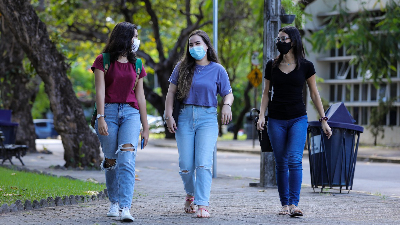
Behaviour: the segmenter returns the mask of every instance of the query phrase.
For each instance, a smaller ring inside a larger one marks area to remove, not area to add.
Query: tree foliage
[[[392,110],[394,109],[393,104],[397,99],[398,98],[393,98],[387,101],[384,101],[382,97],[379,101],[379,103],[378,107],[373,107],[371,110],[371,115],[368,128],[369,128],[371,133],[374,138],[374,144],[376,147],[377,143],[377,138],[380,136],[383,140],[384,136],[384,126],[386,123],[386,115]]]

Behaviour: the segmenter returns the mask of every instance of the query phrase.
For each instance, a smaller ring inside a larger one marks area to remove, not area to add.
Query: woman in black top
[[[330,139],[331,133],[331,129],[327,123],[320,97],[316,85],[315,70],[313,64],[305,58],[303,46],[300,34],[297,28],[290,26],[280,29],[276,42],[277,49],[280,53],[277,58],[268,61],[265,70],[265,79],[259,118],[257,125],[258,130],[264,130],[265,118],[264,113],[268,105],[268,131],[275,158],[276,166],[276,175],[279,195],[282,206],[279,215],[302,216],[302,211],[297,207],[299,201],[302,178],[302,159],[307,133],[307,114],[303,98],[302,90],[305,81],[307,82],[312,100],[315,105],[320,116],[321,125],[324,132]],[[268,96],[270,82],[272,82],[271,99]]]

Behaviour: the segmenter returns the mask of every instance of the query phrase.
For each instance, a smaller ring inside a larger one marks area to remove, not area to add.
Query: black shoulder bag
[[[261,152],[273,152],[272,146],[269,138],[267,126],[268,116],[268,114],[265,118],[264,130],[257,130],[259,140],[261,148]],[[272,78],[269,85],[269,89],[268,96],[269,100],[268,105],[271,100],[272,84]],[[260,111],[257,109],[253,108],[251,111],[251,115],[255,110],[257,113],[257,115],[259,115]],[[257,127],[257,123],[259,118],[260,117],[256,116],[254,120],[255,124],[256,128]],[[271,78],[272,76],[272,64],[271,66]]]

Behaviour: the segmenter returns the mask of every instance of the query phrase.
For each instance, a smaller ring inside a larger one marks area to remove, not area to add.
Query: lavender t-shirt
[[[232,92],[228,75],[226,71],[223,66],[218,63],[210,62],[211,63],[205,66],[196,65],[193,79],[189,94],[189,96],[182,103],[187,104],[202,106],[213,107],[217,107],[217,94],[223,97],[228,94]],[[169,79],[169,82],[177,85],[178,81],[178,69],[179,63],[174,69]]]

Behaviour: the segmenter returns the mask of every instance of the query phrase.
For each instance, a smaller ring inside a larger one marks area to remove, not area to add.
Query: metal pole
[[[214,47],[215,51],[218,56],[218,0],[213,0],[213,29]],[[212,177],[215,178],[217,177],[217,144],[216,142],[213,156],[213,172]]]

